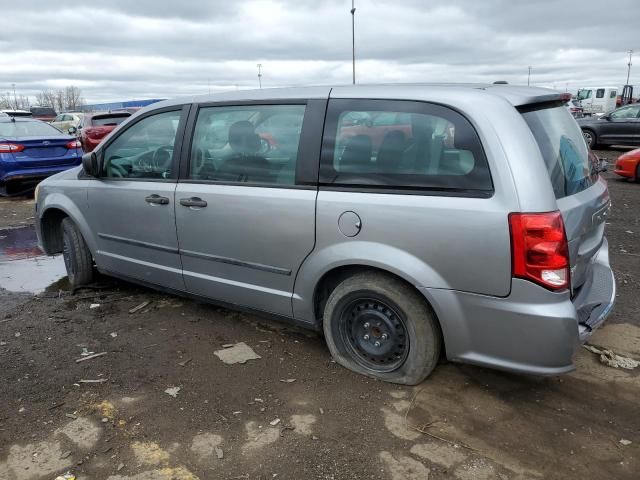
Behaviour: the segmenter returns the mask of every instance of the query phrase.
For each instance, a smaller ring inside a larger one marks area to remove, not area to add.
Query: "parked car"
[[[570,100],[566,103],[566,107],[570,112],[574,118],[583,118],[584,116],[584,110],[580,105],[580,103],[576,100]]]
[[[21,193],[33,188],[37,182],[51,175],[79,165],[81,161],[82,151],[79,142],[74,137],[64,134],[55,128],[44,122],[29,118],[20,118],[0,117],[0,194],[7,195]]]
[[[600,117],[585,118],[577,120],[586,141],[590,148],[596,148],[602,145],[640,145],[640,104],[631,104],[617,109]]]
[[[620,176],[640,181],[640,149],[636,149],[620,155],[616,161],[614,172]]]
[[[32,115],[33,114],[29,111],[17,109],[5,109],[1,111],[11,117],[31,117]]]
[[[30,111],[34,119],[35,118],[44,121],[49,122],[53,121],[58,116],[54,108],[49,106],[31,106]]]
[[[85,114],[79,130],[77,131],[72,127],[69,132],[73,134],[77,132],[85,152],[90,152],[99,144],[102,139],[112,131],[118,125],[132,115],[128,112],[112,112],[110,113],[105,113]]]
[[[597,86],[595,87],[588,87],[579,89],[576,96],[576,100],[580,102],[580,106],[583,108],[584,114],[588,116],[595,115],[601,115],[616,108],[617,104],[617,95],[618,91],[617,87]]]
[[[76,129],[82,124],[83,113],[75,113],[72,112],[68,113],[63,113],[56,116],[54,120],[49,123],[61,131],[65,133],[69,133],[69,129],[72,127]]]
[[[550,90],[504,85],[450,85],[373,86],[369,85],[243,91],[156,103],[129,118],[91,153],[83,155],[83,166],[43,181],[36,196],[37,230],[42,248],[51,255],[63,252],[71,285],[91,283],[95,266],[100,272],[192,297],[261,312],[322,331],[335,361],[354,371],[393,383],[416,384],[430,374],[443,351],[450,360],[532,374],[558,374],[572,370],[575,351],[605,319],[615,302],[615,285],[603,231],[610,203],[606,182],[600,178],[576,123],[565,107],[567,96]],[[393,113],[378,146],[371,130],[344,138],[353,119],[384,114]],[[264,148],[265,123],[291,129],[272,146]]]

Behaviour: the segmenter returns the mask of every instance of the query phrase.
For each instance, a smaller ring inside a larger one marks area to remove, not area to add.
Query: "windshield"
[[[546,165],[556,198],[561,198],[575,194],[586,189],[595,183],[597,179],[597,168],[593,168],[587,147],[579,127],[567,109],[563,107],[554,107],[535,110],[523,113],[523,116],[535,138]]]
[[[38,121],[18,122],[4,122],[0,123],[0,137],[8,138],[9,137],[31,137],[44,136],[48,137],[59,136],[65,136],[62,132],[46,123]]]
[[[91,119],[91,126],[114,126],[118,125],[128,118],[131,114],[123,114],[121,115],[117,115],[102,117],[95,117]]]
[[[582,100],[590,98],[592,93],[592,90],[588,89],[580,89],[578,91],[576,99],[578,100]]]

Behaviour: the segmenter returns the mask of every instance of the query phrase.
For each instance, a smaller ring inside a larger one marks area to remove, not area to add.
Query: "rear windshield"
[[[131,114],[120,114],[122,115],[105,116],[99,117],[95,117],[91,119],[91,126],[113,126],[118,125],[128,118]]]
[[[540,109],[524,112],[523,116],[535,138],[546,165],[556,198],[561,198],[575,194],[588,188],[597,181],[597,169],[594,169],[589,156],[589,152],[579,127],[569,111],[563,106]]]
[[[18,121],[16,122],[0,122],[0,137],[8,138],[9,137],[20,137],[43,136],[51,137],[54,136],[65,136],[62,132],[46,123],[38,121],[31,121],[25,122]]]
[[[55,116],[57,115],[54,109],[50,107],[31,107],[30,111],[33,115],[42,116]]]

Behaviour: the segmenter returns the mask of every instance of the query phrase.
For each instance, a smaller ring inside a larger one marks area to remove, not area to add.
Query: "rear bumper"
[[[568,292],[554,293],[525,280],[513,279],[511,294],[507,297],[501,298],[448,290],[432,289],[421,289],[431,301],[442,326],[448,360],[468,363],[520,373],[543,375],[561,374],[574,369],[573,357],[580,343],[586,341],[596,328],[602,324],[613,307],[615,296],[615,284],[608,257],[608,246],[606,238],[593,263],[592,275],[572,300]]]
[[[81,163],[79,158],[70,164],[54,166],[30,168],[17,168],[1,173],[0,178],[0,183],[16,182],[23,181],[31,181],[46,178],[57,173],[76,167]]]

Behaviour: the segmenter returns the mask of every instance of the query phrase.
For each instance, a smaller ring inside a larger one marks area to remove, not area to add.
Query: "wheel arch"
[[[42,213],[39,215],[38,228],[40,239],[40,243],[44,251],[49,255],[57,254],[62,252],[62,219],[69,218],[75,223],[93,255],[96,247],[94,238],[91,234],[91,230],[84,216],[76,205],[67,197],[60,194],[57,193],[46,196],[41,206]]]

